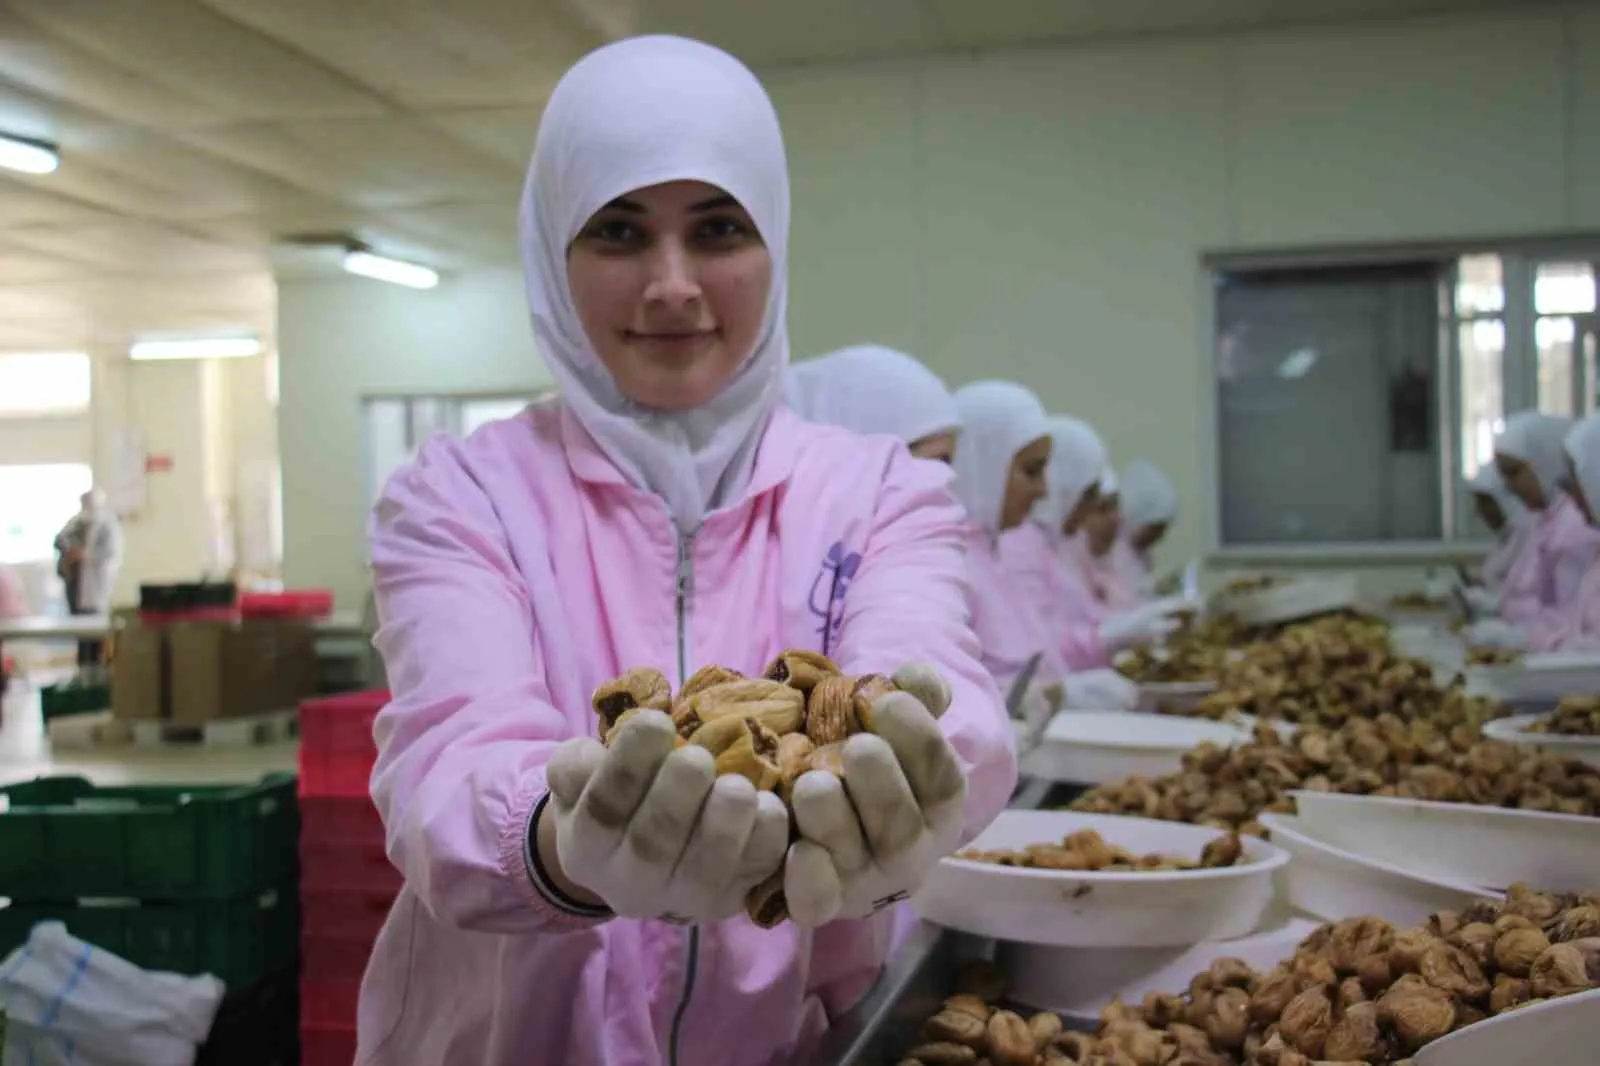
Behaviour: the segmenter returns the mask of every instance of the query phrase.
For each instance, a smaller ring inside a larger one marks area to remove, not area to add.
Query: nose
[[[649,266],[649,277],[644,296],[646,303],[670,311],[675,311],[690,308],[701,299],[702,292],[697,275],[694,258],[682,242],[674,239],[666,239],[658,242],[652,254]]]

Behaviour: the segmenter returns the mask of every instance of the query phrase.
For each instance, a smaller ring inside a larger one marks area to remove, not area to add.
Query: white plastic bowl
[[[1416,1066],[1506,1066],[1510,1064],[1536,1064],[1540,1066],[1594,1066],[1600,1059],[1600,989],[1594,989],[1514,1010],[1468,1026],[1422,1048],[1415,1057]]]
[[[1101,1010],[1114,999],[1137,1004],[1150,992],[1178,994],[1186,990],[1192,978],[1221,958],[1237,958],[1264,972],[1293,955],[1295,948],[1321,924],[1304,917],[1286,915],[1263,923],[1263,928],[1242,938],[1210,941],[1188,947],[1152,948],[1071,948],[1009,942],[998,946],[996,963],[1010,978],[1008,998],[1037,1010],[1049,1010],[1065,1015],[1069,1022],[1089,1026],[1098,1021]]]
[[[1547,892],[1589,891],[1600,885],[1600,818],[1411,799],[1294,791],[1301,826],[1321,841],[1431,878],[1501,890],[1521,880]]]
[[[1462,671],[1470,692],[1514,703],[1554,703],[1570,695],[1582,695],[1600,692],[1600,657],[1592,653],[1561,653],[1528,654],[1517,664],[1493,666],[1469,666]]]
[[[1027,869],[949,858],[942,861],[910,902],[921,918],[953,929],[1002,940],[1073,947],[1118,948],[1165,948],[1242,937],[1256,929],[1273,898],[1273,874],[1287,863],[1288,856],[1262,840],[1246,837],[1240,865],[1205,870],[1095,873]],[[1198,858],[1205,845],[1220,835],[1216,830],[1148,819],[1061,811],[1006,810],[970,846],[980,850],[1015,849],[1059,840],[1080,829],[1094,829],[1111,843],[1139,855],[1157,853]]]
[[[1405,868],[1342,849],[1313,835],[1299,818],[1269,812],[1258,817],[1274,844],[1292,856],[1280,881],[1293,907],[1329,922],[1364,916],[1377,916],[1399,926],[1415,925],[1438,911],[1460,909],[1493,893],[1472,884],[1430,878]]]
[[[1356,608],[1360,603],[1358,583],[1354,575],[1342,574],[1299,578],[1258,591],[1224,596],[1216,605],[1217,610],[1236,615],[1246,625],[1268,625],[1288,622],[1338,610]]]
[[[1562,758],[1578,760],[1600,769],[1600,736],[1592,736],[1565,734],[1533,733],[1526,730],[1547,714],[1528,714],[1490,721],[1483,728],[1484,734],[1493,739],[1534,748],[1542,753]]]
[[[1121,780],[1133,775],[1156,776],[1180,771],[1183,754],[1207,741],[1228,747],[1249,739],[1248,732],[1231,724],[1178,716],[1125,712],[1065,711],[1057,714],[1045,728],[1039,745],[1023,758],[1022,772],[1042,779],[1083,784],[1098,784]]]

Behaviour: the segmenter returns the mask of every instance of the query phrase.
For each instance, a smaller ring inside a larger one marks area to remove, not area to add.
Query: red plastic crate
[[[321,698],[304,702],[300,707],[300,792],[301,796],[324,795],[356,796],[368,794],[369,780],[377,755],[372,732],[374,719],[390,697],[388,691],[365,691]]]
[[[320,933],[312,933],[302,929],[301,942],[301,971],[303,980],[319,982],[336,982],[361,981],[374,944],[370,938],[358,936],[342,936]]]
[[[380,815],[369,796],[316,795],[300,798],[299,805],[302,839],[317,842],[384,842],[385,830]]]
[[[302,837],[299,847],[301,890],[318,891],[349,890],[363,892],[381,892],[398,893],[403,884],[403,877],[386,856],[383,840],[322,842]]]
[[[369,943],[375,940],[393,904],[396,892],[329,891],[301,889],[301,919],[303,932],[364,940]]]
[[[355,1029],[360,988],[360,981],[323,981],[303,979],[300,984],[300,1020],[302,1025],[315,1028]]]
[[[246,593],[239,597],[239,610],[245,617],[302,618],[322,618],[332,614],[334,603],[334,595],[331,589],[300,589],[274,593]]]
[[[300,1066],[352,1066],[355,1060],[357,1040],[354,1026],[347,1027],[329,1026],[314,1026],[302,1023],[300,1034]]]

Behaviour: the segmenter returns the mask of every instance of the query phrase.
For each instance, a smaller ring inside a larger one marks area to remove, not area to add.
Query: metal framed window
[[[1207,258],[1215,389],[1214,435],[1215,543],[1224,554],[1374,554],[1445,549],[1484,538],[1474,524],[1467,483],[1493,455],[1493,440],[1508,414],[1528,408],[1579,418],[1595,412],[1600,332],[1596,293],[1600,269],[1600,237],[1558,240],[1215,257]],[[1418,319],[1425,309],[1435,324],[1424,330]]]
[[[0,353],[0,418],[21,418],[80,414],[89,411],[92,396],[92,367],[89,355],[82,352],[22,352],[16,353]]]
[[[391,474],[414,456],[423,442],[436,432],[465,437],[487,422],[510,417],[550,393],[536,390],[531,392],[452,395],[419,395],[368,397],[363,402],[366,483],[369,503],[375,503]]]

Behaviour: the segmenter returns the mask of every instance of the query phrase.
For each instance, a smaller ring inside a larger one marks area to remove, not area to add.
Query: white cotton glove
[[[1174,613],[1185,605],[1179,598],[1168,598],[1126,610],[1112,613],[1103,619],[1098,628],[1099,638],[1108,651],[1116,651],[1135,645],[1159,640],[1176,631],[1181,626]]]
[[[1442,573],[1430,573],[1424,584],[1424,594],[1428,599],[1438,602],[1448,601],[1453,595],[1459,583],[1454,576]],[[1473,591],[1470,587],[1464,590],[1470,602]]]
[[[698,746],[676,747],[677,734],[669,716],[648,710],[629,719],[609,749],[590,737],[569,739],[558,746],[546,769],[551,798],[547,812],[555,817],[557,854],[566,876],[600,897],[618,915],[680,922],[715,921],[743,912],[745,893],[778,870],[788,842],[788,814],[780,798],[769,792],[759,792],[743,776],[715,776],[712,753]]]
[[[903,899],[918,888],[936,864],[959,844],[967,788],[963,769],[937,721],[949,705],[949,689],[933,667],[912,663],[892,676],[901,691],[882,695],[873,705],[873,733],[855,735],[844,743],[842,777],[823,771],[807,772],[796,781],[790,800],[800,838],[789,848],[783,885],[791,920],[803,927],[815,927],[839,918],[862,918]]]
[[[1137,707],[1139,700],[1139,687],[1112,669],[1096,669],[1069,674],[1065,680],[1065,707],[1070,710],[1132,710]]]
[[[1475,623],[1467,628],[1464,634],[1465,641],[1470,646],[1515,650],[1526,649],[1528,640],[1527,633],[1520,627],[1500,619],[1487,619]]]
[[[1501,600],[1501,595],[1484,588],[1474,586],[1463,589],[1463,594],[1468,604],[1474,612],[1480,615],[1493,615],[1499,611]]]

